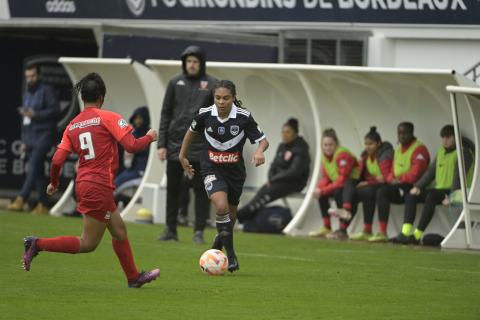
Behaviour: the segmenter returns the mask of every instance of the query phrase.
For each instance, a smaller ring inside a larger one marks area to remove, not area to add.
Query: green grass
[[[209,278],[201,273],[198,264],[199,255],[209,246],[196,246],[191,241],[191,229],[181,228],[179,243],[159,243],[155,239],[162,227],[128,224],[130,238],[138,266],[142,268],[160,267],[162,271],[160,279],[138,290],[126,288],[125,280],[107,235],[95,253],[74,255],[42,253],[34,260],[31,272],[21,270],[22,236],[34,234],[39,236],[78,235],[81,229],[81,219],[45,217],[0,212],[0,319],[195,319],[480,319],[480,255],[461,252],[451,252],[413,247],[334,242],[277,236],[244,234],[238,233],[235,238],[241,269],[237,274]],[[206,239],[211,239],[215,231],[208,230]]]

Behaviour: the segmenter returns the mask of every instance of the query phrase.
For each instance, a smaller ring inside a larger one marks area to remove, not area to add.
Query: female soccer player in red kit
[[[148,147],[150,143],[157,139],[157,132],[151,129],[144,137],[137,139],[131,134],[132,128],[121,116],[113,112],[101,109],[106,92],[105,83],[97,73],[90,73],[81,80],[74,88],[76,92],[80,94],[85,108],[65,129],[62,140],[52,160],[51,171],[51,181],[47,188],[47,192],[50,196],[57,191],[60,169],[70,153],[76,153],[79,157],[79,166],[76,182],[77,204],[77,211],[84,215],[83,231],[81,237],[69,236],[64,236],[52,238],[25,237],[24,242],[25,250],[23,258],[24,270],[29,271],[33,258],[41,251],[69,253],[84,253],[94,251],[101,240],[106,228],[112,236],[112,245],[127,278],[129,287],[138,288],[144,284],[156,279],[160,273],[159,269],[138,273],[128,239],[125,225],[120,215],[116,209],[113,196],[115,175],[118,167],[118,154],[117,141],[121,144],[127,152],[133,153],[138,152]]]

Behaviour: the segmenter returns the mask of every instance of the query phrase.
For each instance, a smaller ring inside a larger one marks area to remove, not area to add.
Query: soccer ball
[[[224,274],[227,269],[228,265],[228,260],[226,256],[221,250],[211,249],[204,252],[200,258],[199,264],[201,269],[204,274],[211,275],[220,275]]]

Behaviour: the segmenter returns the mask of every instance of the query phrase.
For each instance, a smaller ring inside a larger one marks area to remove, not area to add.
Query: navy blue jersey
[[[257,143],[265,138],[265,135],[259,127],[248,110],[239,107],[234,104],[228,117],[224,119],[220,119],[218,115],[218,110],[215,105],[205,108],[200,109],[198,114],[191,123],[190,130],[201,135],[204,145],[200,158],[202,174],[206,175],[218,168],[226,169],[233,174],[240,174],[245,177],[245,167],[242,153],[247,137],[252,144]]]

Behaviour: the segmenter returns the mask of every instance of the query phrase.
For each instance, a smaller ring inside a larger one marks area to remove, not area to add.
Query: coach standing
[[[26,90],[23,96],[23,105],[19,108],[19,112],[23,119],[22,132],[22,147],[27,160],[27,169],[26,178],[24,182],[20,193],[8,208],[15,211],[22,211],[25,204],[34,186],[38,196],[38,203],[32,212],[39,214],[48,213],[46,191],[47,181],[45,175],[45,169],[44,164],[48,153],[55,142],[57,119],[59,112],[59,104],[53,88],[41,81],[38,65],[27,65],[25,72]]]
[[[158,147],[158,155],[161,161],[167,160],[167,174],[166,229],[158,240],[173,240],[178,241],[177,230],[177,217],[179,209],[179,196],[184,172],[178,157],[183,138],[190,125],[192,120],[200,108],[213,105],[213,95],[212,90],[218,80],[206,74],[206,60],[204,50],[197,46],[188,46],[181,56],[183,72],[170,80],[167,87],[162,108],[159,132]],[[200,174],[194,176],[193,186],[195,193],[195,224],[193,241],[200,244],[204,242],[203,233],[210,210],[210,203],[205,191],[203,182]],[[200,139],[192,145],[189,160],[195,170],[200,173],[199,157],[202,146]]]

